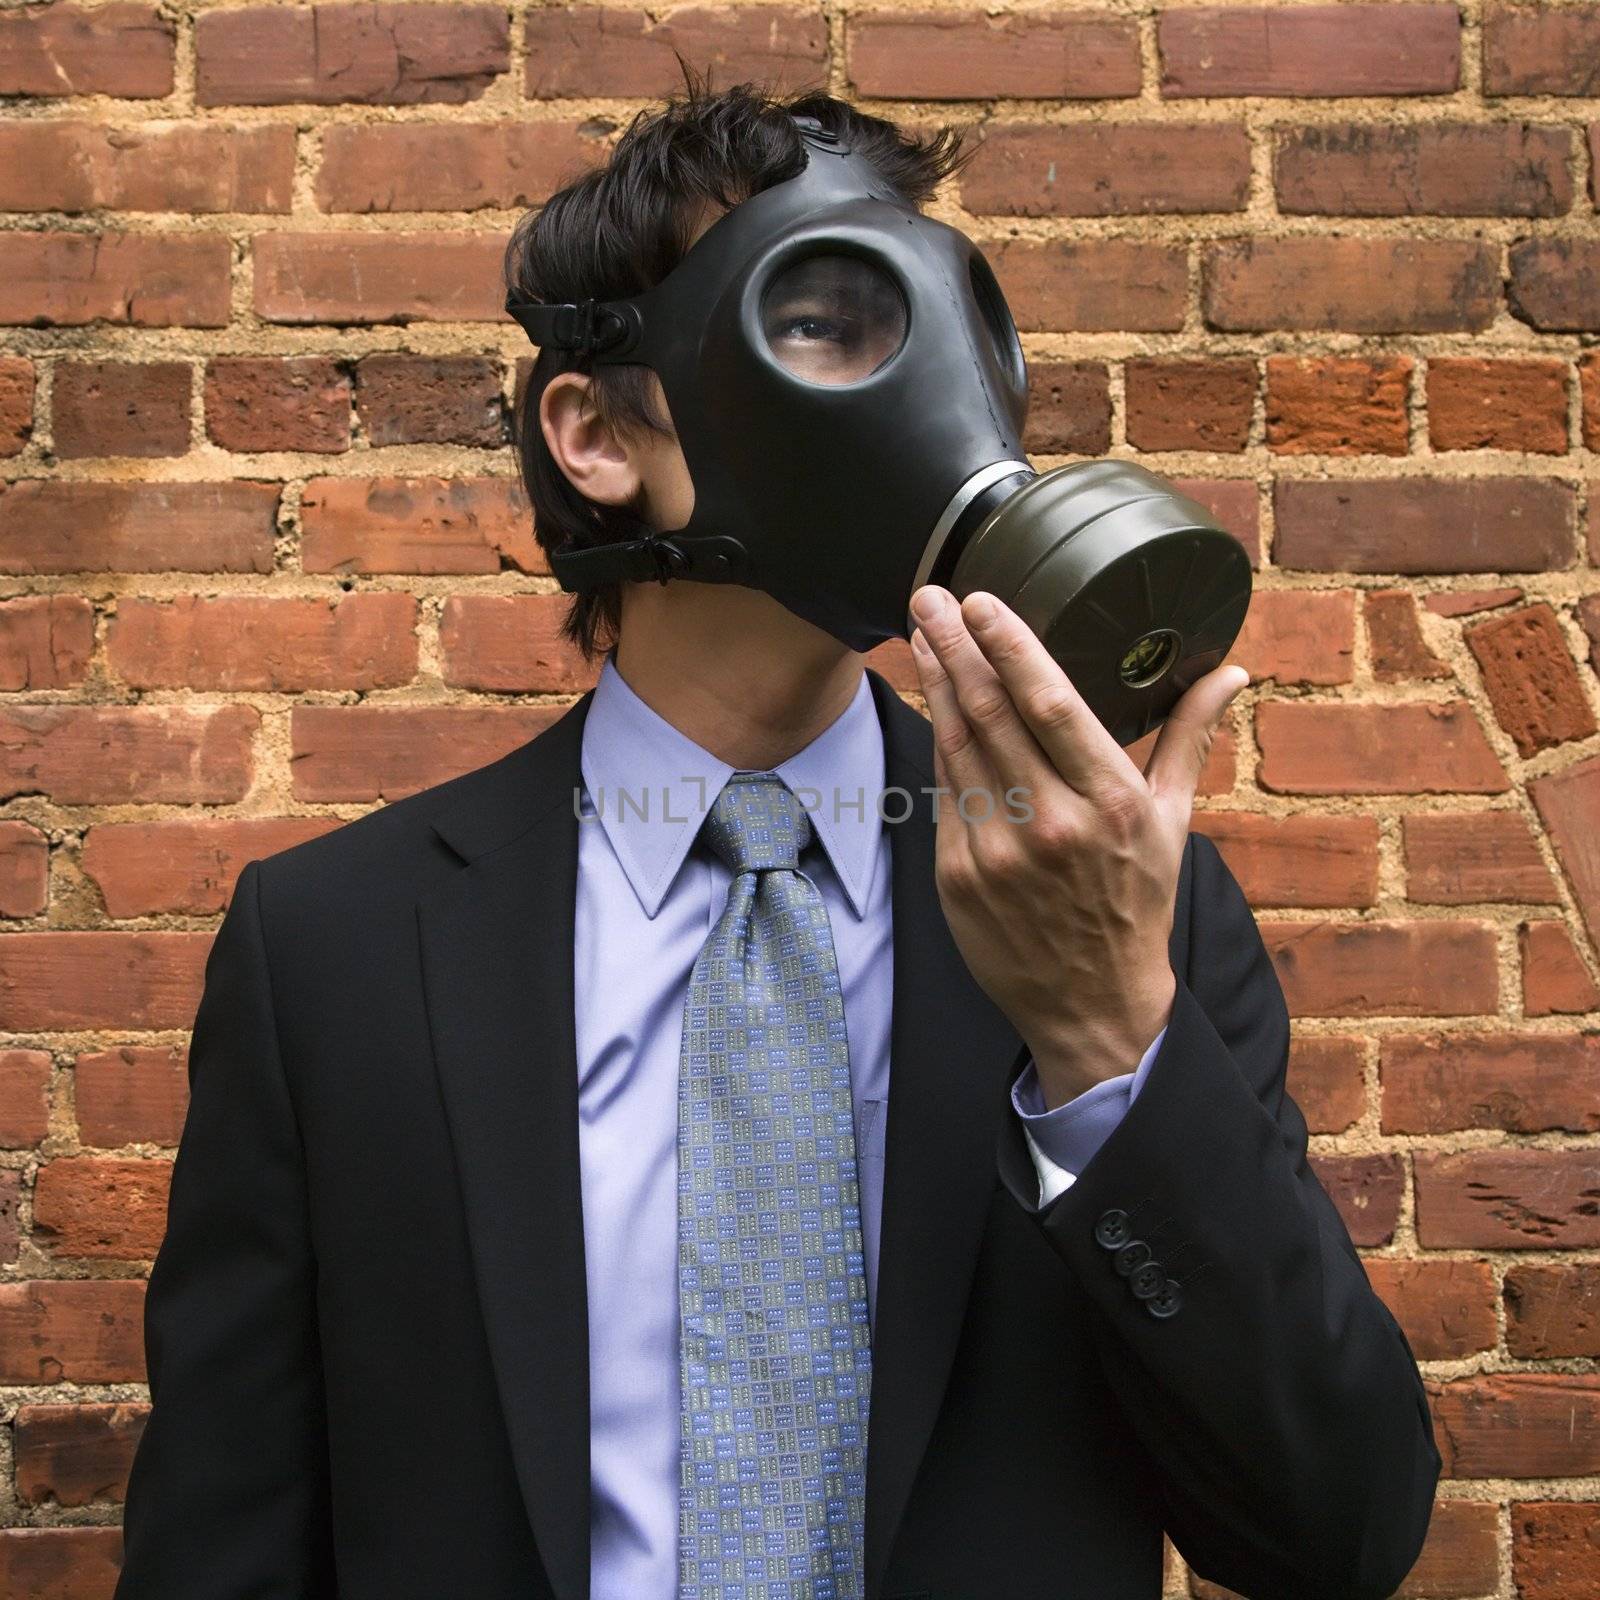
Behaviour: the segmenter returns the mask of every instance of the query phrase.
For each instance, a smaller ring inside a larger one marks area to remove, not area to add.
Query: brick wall
[[[721,73],[825,84],[918,124],[952,118],[982,133],[982,152],[938,208],[985,241],[1024,329],[1037,392],[1029,447],[1044,465],[1082,454],[1136,454],[1210,503],[1253,553],[1259,587],[1237,654],[1254,676],[1209,762],[1197,815],[1250,893],[1296,1017],[1290,1084],[1314,1127],[1317,1166],[1429,1374],[1449,1479],[1410,1596],[1577,1600],[1600,1593],[1600,990],[1600,693],[1600,241],[1592,167],[1600,157],[1600,5],[1382,4],[975,9],[611,6],[0,3],[0,689],[0,1593],[90,1600],[115,1581],[120,1488],[143,1415],[140,1303],[184,1106],[184,1050],[210,938],[241,865],[515,747],[589,681],[554,638],[561,603],[536,553],[505,433],[525,342],[499,314],[499,251],[513,219],[676,77],[669,45]],[[1172,1564],[1170,1593],[1215,1596]],[[909,694],[907,659],[875,657]]]

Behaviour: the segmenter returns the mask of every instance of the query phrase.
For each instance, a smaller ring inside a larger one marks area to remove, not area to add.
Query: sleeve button
[[[1131,1224],[1127,1213],[1120,1209],[1112,1208],[1103,1213],[1094,1230],[1094,1238],[1106,1250],[1118,1250],[1131,1240]]]
[[[1126,1278],[1152,1257],[1151,1247],[1143,1240],[1133,1239],[1116,1252],[1113,1262],[1116,1272]]]
[[[1156,1318],[1167,1318],[1176,1314],[1182,1303],[1181,1289],[1175,1279],[1167,1278],[1158,1292],[1145,1301],[1146,1309]]]
[[[1129,1278],[1129,1286],[1133,1294],[1141,1300],[1148,1300],[1161,1290],[1166,1280],[1164,1270],[1159,1263],[1152,1260],[1144,1263],[1133,1271]]]

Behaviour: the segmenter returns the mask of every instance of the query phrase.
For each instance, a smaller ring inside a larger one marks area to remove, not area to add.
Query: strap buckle
[[[590,298],[574,303],[545,303],[522,299],[513,291],[507,294],[504,309],[521,325],[534,345],[571,351],[583,356],[604,352],[624,342],[630,331],[629,319],[610,303]]]

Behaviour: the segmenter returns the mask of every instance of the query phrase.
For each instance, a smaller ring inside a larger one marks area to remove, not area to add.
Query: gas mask
[[[694,487],[694,510],[686,527],[609,545],[553,551],[550,565],[565,591],[623,580],[734,582],[758,588],[857,651],[912,632],[909,597],[923,583],[996,594],[1026,621],[1118,742],[1127,745],[1161,722],[1190,683],[1221,662],[1243,623],[1252,579],[1246,552],[1202,507],[1138,464],[1107,458],[1036,473],[1021,446],[1028,397],[1025,365],[1015,325],[991,269],[971,239],[900,200],[876,169],[813,119],[796,117],[808,162],[800,173],[741,202],[718,219],[654,288],[628,299],[551,306],[508,296],[506,306],[535,344],[584,353],[597,364],[642,363],[658,374]]]

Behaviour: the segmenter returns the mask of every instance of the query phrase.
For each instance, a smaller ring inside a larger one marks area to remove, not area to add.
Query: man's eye
[[[810,342],[844,342],[847,337],[846,327],[841,321],[818,314],[798,314],[781,320],[775,330],[780,337]]]

